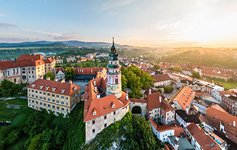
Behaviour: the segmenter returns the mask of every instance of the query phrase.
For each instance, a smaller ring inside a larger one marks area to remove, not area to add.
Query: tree
[[[199,72],[193,71],[192,73],[192,77],[197,79],[201,79],[201,74],[200,76]]]
[[[154,65],[153,68],[155,70],[159,70],[160,68],[160,66],[158,65]]]
[[[123,75],[121,76],[122,84],[122,90],[126,90],[124,89],[127,88],[127,80],[125,76]]]
[[[127,82],[127,87],[131,89],[132,93],[131,91],[130,95],[132,97],[140,98],[143,95],[140,93],[141,89],[145,89],[148,88],[153,85],[153,78],[149,74],[135,66],[134,67],[133,65],[126,68],[123,67],[122,70],[122,83],[125,83],[121,86],[125,87],[126,83],[125,81],[126,78]],[[125,79],[124,78],[125,76]]]
[[[66,67],[65,70],[65,76],[66,80],[72,80],[75,75],[74,68],[72,67]]]
[[[133,126],[133,133],[134,141],[137,141],[138,144],[140,149],[157,149],[159,145],[158,145],[154,136],[152,132],[151,127],[147,121],[146,121],[144,117],[138,116],[134,115],[136,116],[133,116],[132,124]]]
[[[55,78],[55,77],[54,73],[50,72],[49,72],[44,75],[44,79],[47,79],[49,76],[50,80],[54,80]]]
[[[42,143],[41,142],[42,134],[37,134],[39,135],[35,135],[31,140],[30,144],[28,148],[28,150],[34,150],[41,149]]]
[[[173,91],[173,87],[171,86],[165,86],[164,88],[164,92],[167,93],[171,93]]]

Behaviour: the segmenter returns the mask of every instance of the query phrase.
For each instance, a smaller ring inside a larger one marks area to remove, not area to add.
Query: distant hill
[[[97,48],[107,48],[111,46],[111,43],[101,42],[88,42],[72,40],[70,41],[39,41],[29,42],[11,43],[0,43],[0,48],[16,48],[33,47],[60,47],[64,46],[75,47],[80,47]],[[124,45],[115,44],[117,45],[115,46],[122,47],[128,47],[130,46]]]
[[[237,68],[237,48],[203,48],[199,47],[201,48],[176,48],[163,54],[161,60],[161,61],[178,63],[185,64],[196,64],[210,66],[224,67],[231,68]]]

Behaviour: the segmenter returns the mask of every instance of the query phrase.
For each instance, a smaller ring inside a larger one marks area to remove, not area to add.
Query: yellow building
[[[40,110],[44,109],[48,112],[51,112],[56,115],[61,114],[66,118],[67,114],[71,112],[79,101],[80,88],[78,85],[71,83],[73,82],[66,83],[68,82],[60,82],[52,81],[48,79],[47,80],[41,79],[39,79],[28,85],[28,107],[32,108],[36,110]]]

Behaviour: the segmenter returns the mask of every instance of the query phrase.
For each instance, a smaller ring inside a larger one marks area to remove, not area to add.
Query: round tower
[[[114,38],[113,37],[113,42],[110,53],[109,54],[108,62],[107,66],[107,70],[106,87],[106,93],[107,95],[114,94],[117,98],[121,97],[122,93],[121,80],[121,67],[119,63],[118,56],[118,55],[115,48],[114,42]]]

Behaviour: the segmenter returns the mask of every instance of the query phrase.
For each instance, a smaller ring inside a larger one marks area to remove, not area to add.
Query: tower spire
[[[114,43],[114,37],[112,37],[112,44],[111,51],[112,53],[116,53],[116,51]]]
[[[112,42],[113,44],[112,45],[114,46],[114,37],[112,37]]]

